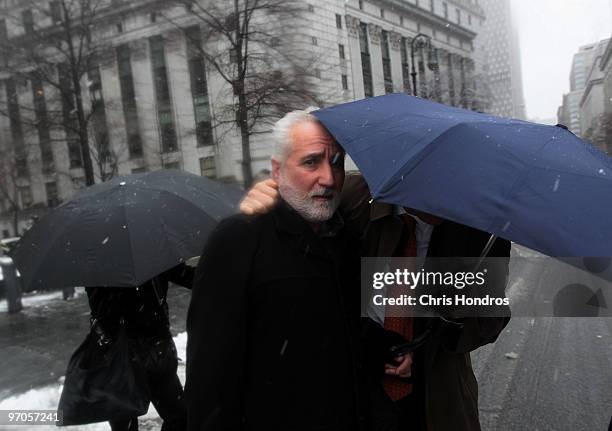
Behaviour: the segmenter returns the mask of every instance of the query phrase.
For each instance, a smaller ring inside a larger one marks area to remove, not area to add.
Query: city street
[[[496,343],[482,348],[472,354],[473,365],[479,382],[480,412],[483,429],[489,431],[534,430],[573,431],[578,430],[606,430],[612,415],[612,381],[609,373],[612,368],[612,318],[590,318],[514,317]],[[88,328],[88,307],[85,293],[79,290],[75,299],[66,302],[61,299],[61,293],[53,293],[25,299],[25,311],[16,315],[8,315],[5,310],[0,313],[0,359],[3,371],[0,375],[0,409],[55,408],[59,399],[61,380],[71,353],[82,340]],[[185,339],[185,318],[190,295],[188,290],[176,287],[170,290],[169,299],[172,327],[178,347],[179,357],[184,359]],[[541,275],[538,267],[519,260],[521,266],[513,265],[509,287],[509,296],[525,294]],[[156,429],[160,423],[152,406],[145,419],[141,419],[142,429]],[[106,423],[73,429],[101,430],[107,428]],[[179,373],[184,380],[184,365],[180,365]]]

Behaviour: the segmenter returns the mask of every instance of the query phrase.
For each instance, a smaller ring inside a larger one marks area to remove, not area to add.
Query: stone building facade
[[[230,125],[214,124],[215,111],[232,104],[232,97],[227,84],[190,46],[194,39],[193,35],[207,30],[195,22],[181,31],[159,17],[167,13],[188,23],[188,13],[180,7],[166,6],[161,2],[108,0],[109,13],[103,38],[108,47],[83,84],[84,105],[103,104],[103,115],[96,119],[96,129],[107,141],[117,159],[115,176],[165,168],[175,168],[228,181],[240,181],[242,157],[239,132]],[[416,71],[417,95],[449,104],[477,110],[487,110],[489,104],[481,52],[476,37],[485,23],[485,14],[475,0],[307,0],[301,20],[291,23],[300,45],[318,58],[312,83],[326,105],[395,92],[414,94],[412,71]],[[19,212],[12,211],[9,200],[0,195],[0,235],[5,237],[19,234],[35,216],[71,197],[84,183],[83,169],[73,135],[59,127],[47,131],[19,129],[15,119],[29,112],[40,113],[46,97],[54,90],[35,80],[18,80],[6,73],[0,76],[0,110],[10,114],[0,116],[0,151],[14,145],[16,137],[31,149],[24,164],[16,166],[18,173],[15,183]],[[0,37],[8,40],[25,31],[1,16],[20,14],[23,26],[39,18],[28,15],[27,3],[4,0],[0,9]],[[251,147],[253,173],[268,168],[272,148],[267,133],[253,135]],[[53,10],[56,1],[39,0]],[[4,176],[1,180],[4,187],[14,179]],[[95,166],[98,182],[103,173]],[[14,228],[15,216],[18,220],[18,232]]]

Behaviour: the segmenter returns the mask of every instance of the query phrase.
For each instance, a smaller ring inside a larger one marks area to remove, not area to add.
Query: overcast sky
[[[580,46],[608,38],[612,35],[612,0],[511,0],[516,18],[520,41],[523,77],[523,87],[528,118],[536,119],[556,118],[557,107],[562,104],[562,94],[569,91],[569,74],[573,55]]]

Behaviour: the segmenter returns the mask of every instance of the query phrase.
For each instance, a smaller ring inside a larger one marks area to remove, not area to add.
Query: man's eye
[[[306,166],[314,166],[315,164],[315,160],[309,159],[310,160],[306,160],[302,163]]]

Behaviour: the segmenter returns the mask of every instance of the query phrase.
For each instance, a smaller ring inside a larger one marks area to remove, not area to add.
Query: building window
[[[312,45],[316,46],[318,45],[318,41],[316,37],[313,36],[311,39],[312,41]]]
[[[34,23],[32,11],[31,9],[27,9],[23,11],[22,12],[22,21],[24,29],[26,34],[30,34],[34,32]]]
[[[342,74],[341,76],[342,88],[344,90],[348,90],[348,78],[346,74]]]
[[[216,169],[215,158],[213,155],[208,157],[203,157],[199,159],[201,176],[209,178],[216,178]]]
[[[362,10],[364,9],[364,4],[363,0],[359,0],[358,6],[359,4],[359,9]]]
[[[68,68],[65,64],[58,67],[59,84],[62,102],[63,126],[66,136],[70,164],[70,168],[78,168],[83,166],[82,152],[78,132],[78,124],[76,114],[74,95],[72,88],[72,83],[69,74]]]
[[[18,188],[19,194],[22,206],[22,208],[26,208],[31,206],[33,202],[33,199],[31,190],[30,186],[21,186],[19,187]]]
[[[123,31],[123,26],[122,22],[118,22],[116,25],[117,34],[118,33],[122,33]]]
[[[383,20],[385,17],[385,10],[381,8],[380,11],[380,16]]]
[[[31,88],[33,97],[33,102],[36,121],[36,126],[41,154],[42,168],[43,172],[48,174],[54,171],[54,162],[53,153],[51,147],[51,143],[49,123],[46,101],[42,82],[39,76],[35,72],[31,78],[32,84]]]
[[[15,159],[15,163],[16,173],[19,178],[26,178],[29,176],[28,161],[27,156],[23,150],[20,150],[17,154]]]
[[[120,88],[126,129],[129,154],[131,158],[141,157],[143,154],[143,148],[139,125],[136,100],[131,63],[131,55],[129,45],[119,45],[116,50]]]
[[[370,57],[368,41],[367,24],[365,23],[360,23],[360,31],[359,35],[361,56],[362,66],[362,70],[364,89],[364,93],[365,97],[373,97],[373,87]]]
[[[342,16],[340,14],[336,14],[336,26],[338,29],[342,29]]]
[[[447,3],[443,3],[443,6],[444,18],[448,20],[448,5]]]
[[[435,13],[435,0],[430,0],[430,11],[433,13]]]
[[[458,25],[461,25],[461,10],[458,8],[455,9],[456,13],[456,21]]]
[[[7,29],[6,20],[4,19],[0,19],[0,42],[6,42],[8,39],[8,33]]]
[[[400,26],[404,26],[404,18],[402,15],[400,18]]]
[[[92,109],[91,114],[93,129],[94,147],[100,162],[105,163],[110,162],[111,153],[110,148],[110,137],[107,125],[104,100],[102,93],[102,85],[99,67],[95,64],[92,64],[88,72],[90,97]]]
[[[455,96],[456,96],[455,91],[454,66],[453,68],[453,55],[449,53],[447,57],[448,84],[449,90],[449,99],[450,105],[455,106],[456,101]]]
[[[62,19],[62,12],[60,2],[56,0],[49,2],[50,16],[51,17],[53,24],[61,23]]]
[[[3,234],[3,238],[9,238],[11,236],[9,230],[3,229],[2,234]]]
[[[163,37],[158,35],[150,38],[151,61],[152,65],[159,125],[161,136],[161,148],[162,152],[170,152],[178,150],[177,139],[173,115],[170,89],[168,80]]]
[[[84,177],[73,177],[71,179],[73,186],[74,189],[77,190],[84,188],[86,186],[85,179]]]
[[[391,70],[391,64],[389,46],[389,37],[387,31],[383,30],[382,33],[382,44],[381,48],[382,52],[382,61],[385,90],[386,93],[393,93],[393,86]]]
[[[229,51],[229,60],[231,64],[237,63],[238,59],[237,52],[234,48],[230,48]]]
[[[468,25],[471,26],[472,24],[472,16],[470,15],[468,15]]]
[[[402,37],[401,40],[400,51],[402,67],[402,76],[404,92],[411,95],[410,88],[410,72],[408,60],[407,41],[406,37]]]
[[[339,58],[341,59],[345,59],[345,49],[343,44],[339,44],[338,46],[339,50]]]
[[[308,4],[308,11],[310,12],[314,12],[314,5],[310,4]]]
[[[315,69],[315,74],[316,78],[321,79],[321,70],[318,68]]]
[[[187,29],[185,33],[187,41],[187,49],[191,86],[191,90],[194,110],[197,146],[213,145],[213,136],[206,74],[205,63],[201,48],[201,31],[199,26],[194,26]]]
[[[171,162],[164,162],[163,165],[163,169],[170,170],[180,170],[180,164],[178,161],[175,161]]]
[[[5,80],[5,84],[7,101],[7,108],[10,126],[11,135],[13,147],[15,154],[15,164],[17,176],[21,178],[28,177],[29,174],[28,167],[27,155],[25,151],[21,115],[15,80],[10,78]]]
[[[432,29],[432,38],[436,39],[437,37],[437,33],[436,29]]]
[[[150,17],[150,22],[152,23],[156,23],[157,21],[157,13],[155,12],[151,12]]]
[[[48,207],[53,207],[57,206],[60,202],[59,201],[59,196],[58,194],[57,183],[54,181],[52,182],[45,183],[45,187],[47,198],[47,203]]]

